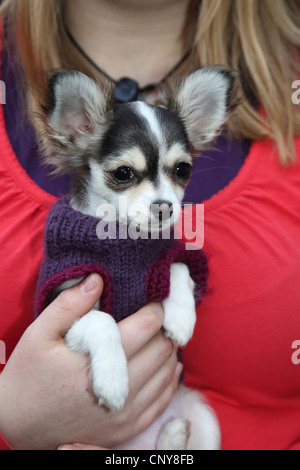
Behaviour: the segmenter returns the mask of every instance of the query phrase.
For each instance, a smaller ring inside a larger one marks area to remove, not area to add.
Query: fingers
[[[152,304],[143,308],[136,313],[119,322],[119,326],[122,339],[122,344],[128,360],[133,356],[159,332],[163,326],[164,314],[161,305],[157,304]]]
[[[65,335],[68,330],[75,321],[90,311],[99,299],[103,290],[103,281],[99,274],[91,274],[84,279],[81,283],[60,293],[58,297],[46,308],[34,323],[44,328],[46,335],[56,339]]]
[[[128,422],[130,419],[130,430],[133,436],[138,435],[150,426],[166,409],[171,402],[178,385],[183,366],[178,363],[176,367],[172,369],[173,375],[165,369],[165,371],[162,369],[144,386],[138,394],[133,402],[130,415],[127,414]],[[126,435],[124,437],[124,441],[128,439]]]
[[[129,360],[128,365],[130,385],[132,394],[137,394],[145,384],[163,368],[173,375],[177,362],[177,354],[174,345],[170,339],[165,338],[164,333],[161,331],[153,338]]]
[[[177,356],[174,354],[151,378],[137,391],[136,395],[131,398],[134,404],[134,408],[137,414],[144,414],[144,411],[153,408],[151,407],[157,408],[157,413],[159,410],[163,413],[165,404],[164,398],[166,395],[172,397],[177,388],[183,366],[177,360]]]
[[[73,451],[77,451],[79,450],[83,451],[98,450],[109,450],[104,448],[96,446],[81,444],[67,444],[59,447],[57,450]]]
[[[103,291],[103,279],[97,274],[91,274],[80,284],[65,290],[46,308],[34,323],[40,326],[44,326],[48,336],[60,337],[64,336],[72,324],[78,319],[90,311],[99,299]],[[157,333],[161,329],[163,322],[163,310],[161,306],[157,304],[153,304],[143,308],[135,314],[130,316],[119,323],[123,346],[128,359],[133,355]],[[53,324],[53,329],[50,328]]]
[[[145,410],[139,417],[133,425],[137,432],[138,433],[142,432],[146,429],[160,416],[161,416],[171,402],[174,395],[175,391],[178,386],[178,380],[174,377],[173,381],[149,407],[145,409]]]
[[[138,434],[148,427],[164,410],[171,400],[177,388],[180,375],[182,371],[182,365],[177,362],[177,351],[172,341],[166,338],[162,329],[164,315],[162,307],[157,304],[151,304],[119,323],[123,346],[128,359],[130,389],[127,410],[124,414],[126,420],[131,422],[131,433],[135,429]],[[124,436],[126,441],[128,436]]]

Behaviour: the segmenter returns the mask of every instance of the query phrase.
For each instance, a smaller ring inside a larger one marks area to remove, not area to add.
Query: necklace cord
[[[107,79],[116,85],[121,82],[114,79],[106,72],[97,65],[88,55],[77,42],[70,32],[66,27],[65,31],[69,39],[73,45],[88,62],[102,75]],[[167,81],[169,77],[179,69],[188,58],[192,51],[192,47],[180,60],[161,80],[160,82],[149,84],[140,89],[137,83],[139,93],[143,93],[148,92],[156,88],[160,85]],[[136,80],[129,79],[133,82]]]

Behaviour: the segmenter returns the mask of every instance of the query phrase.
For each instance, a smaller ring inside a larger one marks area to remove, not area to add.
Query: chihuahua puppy
[[[140,101],[113,106],[111,93],[98,82],[75,70],[58,70],[49,81],[50,102],[44,110],[45,131],[43,141],[47,163],[53,167],[55,174],[69,173],[73,175],[71,196],[66,203],[71,207],[64,213],[62,225],[73,224],[73,215],[80,213],[80,221],[99,218],[99,207],[110,205],[119,225],[138,225],[141,234],[149,232],[150,227],[162,233],[179,219],[185,188],[189,180],[193,164],[193,152],[196,148],[198,153],[212,143],[219,132],[234,104],[236,76],[232,70],[214,66],[199,69],[177,83],[163,105],[153,106]],[[93,309],[71,327],[65,338],[67,345],[74,351],[90,355],[91,365],[92,387],[99,404],[114,410],[122,410],[128,393],[128,378],[127,363],[116,321],[104,310],[102,298]],[[220,449],[220,434],[216,417],[201,395],[181,385],[165,413],[141,435],[119,447],[123,449],[156,449],[160,450],[201,449]],[[170,266],[170,276],[168,294],[163,301],[165,334],[181,347],[186,345],[192,336],[196,320],[195,301],[195,282],[187,265],[183,262],[173,262]],[[81,281],[84,272],[75,271],[71,280],[60,276],[60,285],[51,284],[55,296],[62,290]],[[131,314],[141,305],[130,305]],[[120,207],[120,197],[126,198],[126,204]],[[156,241],[158,247],[162,242],[160,235]],[[119,285],[124,281],[124,276],[119,278]],[[118,245],[114,245],[115,252],[119,250]]]

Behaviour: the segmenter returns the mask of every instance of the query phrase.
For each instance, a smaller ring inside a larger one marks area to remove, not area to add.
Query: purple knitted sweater
[[[101,310],[112,315],[117,322],[151,302],[161,302],[168,297],[170,289],[170,265],[175,262],[182,262],[187,264],[191,275],[196,284],[195,298],[198,304],[205,292],[208,272],[207,261],[203,251],[187,251],[184,244],[176,240],[126,239],[112,239],[100,240],[97,235],[97,226],[100,219],[83,214],[71,208],[68,204],[68,198],[63,198],[54,204],[49,214],[45,229],[45,253],[41,268],[37,291],[36,310],[39,315],[48,304],[54,289],[67,280],[76,279],[96,271],[104,278],[104,289],[101,299],[100,306]]]

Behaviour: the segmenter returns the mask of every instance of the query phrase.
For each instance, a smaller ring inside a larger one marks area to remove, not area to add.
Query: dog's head
[[[54,173],[59,174],[73,172],[74,176],[73,196],[83,212],[92,213],[101,204],[111,204],[120,218],[127,218],[127,222],[135,221],[142,228],[149,227],[149,223],[162,228],[177,220],[179,216],[184,191],[190,177],[193,164],[193,150],[201,151],[206,148],[213,142],[234,104],[236,74],[229,69],[214,66],[198,69],[185,79],[176,83],[173,91],[164,106],[151,106],[142,102],[136,102],[114,106],[111,93],[94,80],[77,71],[71,70],[59,70],[49,79],[49,104],[46,111],[46,131],[44,137],[46,160],[54,169]],[[119,202],[121,196],[126,197],[127,204],[125,212],[120,213]]]

